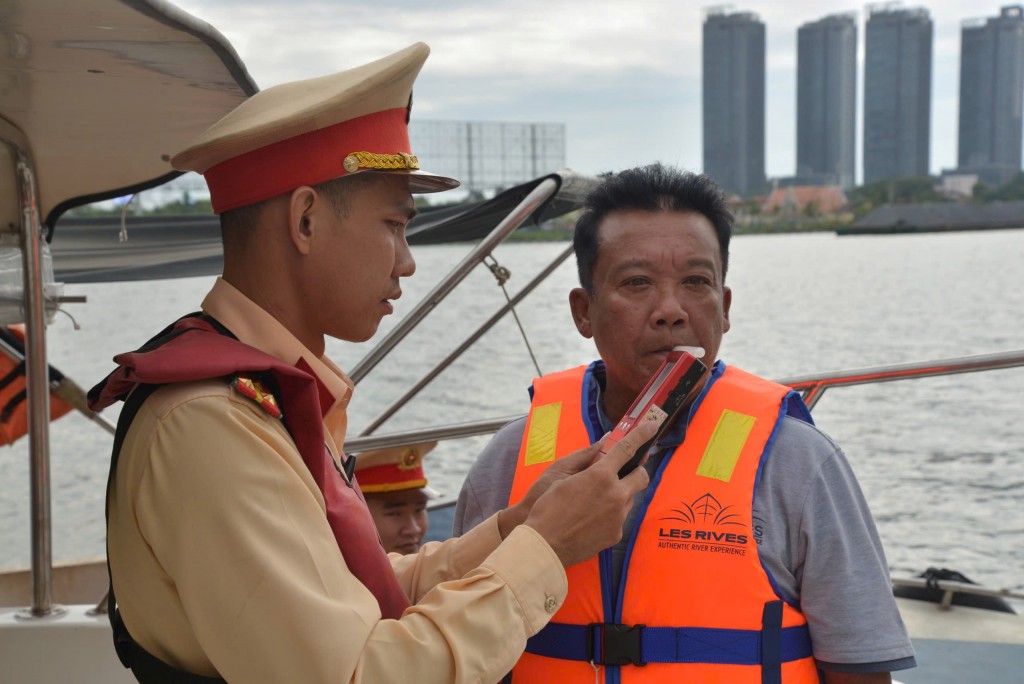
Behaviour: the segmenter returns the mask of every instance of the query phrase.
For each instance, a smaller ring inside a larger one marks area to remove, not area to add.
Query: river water
[[[732,329],[726,336],[721,355],[728,362],[772,378],[1024,348],[1024,230],[986,232],[842,238],[827,234],[735,237],[727,283],[733,288]],[[894,573],[904,575],[932,566],[955,568],[984,584],[1023,590],[1024,582],[1024,368],[833,390],[815,408],[815,421],[844,447],[871,505]],[[67,316],[59,315],[49,333],[50,362],[87,388],[107,372],[113,354],[136,347],[176,316],[194,310],[212,282],[211,277],[134,283],[69,286],[66,293],[87,295],[88,304],[67,306],[82,328],[76,332]],[[526,389],[535,371],[513,319],[506,317],[379,432],[520,414],[527,409]],[[356,434],[504,303],[504,295],[482,265],[390,356],[357,387],[349,427]],[[67,560],[103,554],[103,504],[110,445],[106,432],[78,415],[67,415],[52,426],[52,508],[55,560]],[[576,284],[572,257],[518,308],[541,370],[547,372],[592,360],[593,344],[577,335],[568,312],[567,291]],[[28,472],[26,439],[0,453],[0,568],[29,564]],[[377,339],[467,253],[468,245],[416,247],[418,269]],[[457,494],[461,480],[486,437],[442,443],[426,460],[432,485],[447,495]],[[499,247],[494,256],[513,272],[507,288],[513,294],[565,247],[565,243],[518,243]],[[331,341],[327,353],[350,369],[370,347]]]

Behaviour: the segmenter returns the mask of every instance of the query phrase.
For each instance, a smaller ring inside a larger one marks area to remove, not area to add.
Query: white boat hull
[[[0,660],[4,684],[66,684],[70,682],[81,684],[133,684],[135,680],[131,673],[121,665],[114,651],[107,615],[92,613],[94,605],[70,605],[62,615],[42,618],[19,618],[20,609],[0,608]]]
[[[1020,682],[1024,676],[1024,618],[1020,615],[958,605],[946,610],[937,603],[906,598],[897,598],[897,603],[906,626],[913,639],[918,666],[913,669],[894,673],[894,681],[903,684],[987,683]]]
[[[897,603],[916,647],[918,668],[895,673],[893,681],[902,684],[946,684],[1019,682],[1024,668],[1024,616],[958,605],[948,610],[933,602],[897,597]],[[130,672],[122,667],[114,652],[107,615],[94,613],[95,604],[66,605],[67,612],[60,616],[28,619],[18,616],[24,609],[0,606],[0,659],[3,684],[118,684],[135,682]],[[106,590],[106,566],[101,559],[55,568],[55,583],[62,591],[57,594],[57,600],[98,600]],[[27,603],[29,585],[24,573],[0,573],[0,596],[9,606]]]

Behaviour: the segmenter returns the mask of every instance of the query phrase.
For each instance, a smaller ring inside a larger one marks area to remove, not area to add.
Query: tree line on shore
[[[848,204],[842,211],[823,213],[811,201],[797,212],[779,213],[764,213],[757,198],[736,203],[733,210],[737,215],[736,234],[755,233],[829,231],[850,224],[877,207],[887,204],[901,204],[969,202],[979,204],[1002,201],[1024,200],[1024,172],[1017,174],[1002,186],[994,187],[978,181],[969,198],[954,198],[939,192],[937,179],[933,177],[922,177],[886,180],[860,186],[847,191]],[[212,211],[209,199],[194,199],[186,191],[181,198],[153,207],[133,207],[128,211],[132,215],[156,216],[179,215],[210,215]],[[558,240],[571,238],[575,212],[539,227],[524,227],[513,234],[512,239],[529,240]],[[89,217],[120,216],[123,209],[121,204],[107,202],[79,207],[68,212],[68,217]],[[471,197],[466,201],[477,201],[483,197]]]

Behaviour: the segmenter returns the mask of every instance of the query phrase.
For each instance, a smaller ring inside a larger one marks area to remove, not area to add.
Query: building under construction
[[[563,170],[566,166],[565,124],[555,123],[469,122],[471,121],[413,120],[409,127],[411,145],[420,162],[422,168],[460,180],[463,188],[471,192],[487,194],[528,181],[549,172]]]

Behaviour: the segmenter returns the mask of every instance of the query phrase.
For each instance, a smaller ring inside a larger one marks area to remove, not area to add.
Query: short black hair
[[[581,287],[593,293],[593,272],[598,252],[598,228],[608,214],[621,210],[696,212],[705,216],[715,229],[721,253],[723,283],[727,271],[729,244],[732,232],[733,214],[728,210],[723,192],[708,176],[685,171],[655,163],[650,165],[628,169],[607,177],[586,196],[584,203],[584,210],[576,222],[573,244]]]
[[[220,215],[220,221],[222,239],[225,249],[234,248],[245,243],[251,232],[251,227],[259,218],[268,200],[263,201],[229,210]],[[364,188],[375,181],[382,174],[368,173],[343,176],[323,182],[312,187],[329,201],[339,216],[343,218],[347,215],[349,202],[352,194]]]

